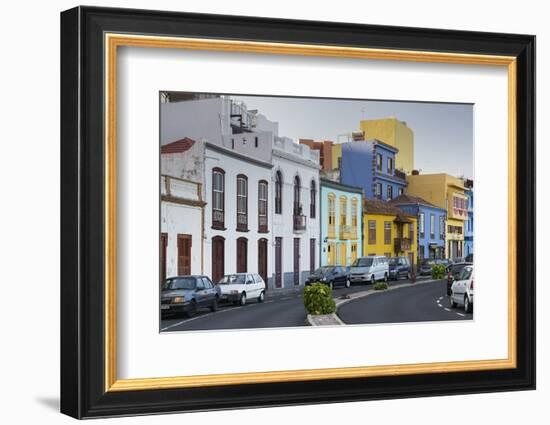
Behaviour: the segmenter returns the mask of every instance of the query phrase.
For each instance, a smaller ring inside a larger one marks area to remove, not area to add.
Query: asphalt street
[[[338,315],[347,324],[389,323],[471,319],[473,314],[465,314],[463,309],[450,307],[446,293],[446,282],[443,280],[430,283],[419,283],[412,286],[377,293],[348,302],[339,308]],[[237,306],[222,304],[217,312],[213,313],[207,309],[201,310],[193,318],[169,316],[161,320],[161,331],[187,331],[289,327],[306,326],[306,316],[300,291],[283,294],[268,292],[263,303],[252,301],[244,306]],[[357,285],[350,288],[334,288],[333,297],[338,298],[344,295],[368,290],[372,285]],[[390,286],[407,282],[403,280],[399,282],[390,282]]]
[[[441,280],[429,283],[424,283],[389,291],[377,293],[351,301],[341,306],[338,311],[339,317],[347,324],[401,323],[408,322],[463,320],[470,320],[474,317],[472,313],[466,314],[462,308],[451,308],[446,292],[446,280]]]
[[[234,306],[221,303],[219,310],[213,314],[208,309],[201,310],[194,318],[178,317],[167,317],[161,321],[161,331],[217,330],[222,329],[241,329],[306,326],[306,314],[304,309],[301,291],[295,293],[281,294],[275,294],[268,292],[263,303],[252,301],[244,306]],[[350,288],[335,288],[333,292],[334,297],[338,297],[344,294],[366,290],[370,286],[354,286]]]

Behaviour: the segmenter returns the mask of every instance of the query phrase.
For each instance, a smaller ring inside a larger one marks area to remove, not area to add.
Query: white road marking
[[[443,308],[447,311],[450,312],[452,311],[448,308]]]
[[[247,304],[243,306],[230,307],[225,309],[219,310],[216,312],[211,312],[206,314],[200,315],[187,319],[181,321],[163,328],[161,328],[161,331],[164,331],[192,321],[211,316],[212,315],[220,313],[220,314],[226,312],[233,311],[247,307],[252,307],[250,306],[265,304],[274,302],[276,300],[269,300],[262,303],[255,303]],[[291,299],[290,297],[286,299]]]
[[[460,316],[465,317],[465,314],[459,313],[457,312],[456,314]]]

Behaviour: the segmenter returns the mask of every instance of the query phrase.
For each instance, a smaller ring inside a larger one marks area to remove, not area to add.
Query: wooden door
[[[266,284],[266,287],[268,282],[267,275],[267,255],[268,243],[267,239],[263,238],[258,240],[258,273],[262,278]]]
[[[247,272],[247,238],[237,238],[237,256],[236,273],[242,273]]]
[[[161,233],[160,237],[160,241],[159,268],[159,276],[161,285],[165,281],[166,277],[167,250],[167,244],[168,238],[167,233]]]
[[[192,236],[187,234],[177,234],[177,241],[178,269],[178,275],[191,275],[191,256],[192,240]]]
[[[340,265],[345,267],[347,264],[347,243],[345,242],[341,242],[339,245],[339,265]]]
[[[225,241],[223,237],[217,236],[212,239],[212,281],[215,283],[219,282],[225,273],[224,266],[224,245]]]
[[[282,287],[282,237],[276,237],[275,240],[275,285],[278,289]]]
[[[293,269],[294,279],[294,284],[299,286],[300,282],[300,238],[294,238],[293,260],[294,265]]]

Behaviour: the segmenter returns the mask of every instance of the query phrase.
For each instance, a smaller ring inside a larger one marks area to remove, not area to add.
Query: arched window
[[[331,238],[335,238],[335,205],[336,197],[334,193],[329,193],[328,196],[328,237]]]
[[[224,229],[224,209],[225,201],[224,203],[225,185],[225,171],[220,168],[214,168],[212,171],[212,227],[217,228]]]
[[[268,183],[263,180],[258,182],[258,220],[259,232],[268,232]]]
[[[237,204],[237,230],[241,230],[248,231],[248,219],[247,215],[248,211],[248,178],[242,174],[237,175],[237,192],[236,190],[237,198],[236,200]]]
[[[277,171],[276,173],[275,180],[275,213],[278,214],[282,214],[282,201],[283,183],[283,179],[281,171]]]
[[[310,190],[310,218],[315,218],[316,216],[316,201],[317,195],[316,184],[314,180],[311,181]]]
[[[351,202],[351,222],[352,232],[353,234],[357,234],[357,228],[358,220],[357,222],[358,208],[358,200],[357,198],[353,198]]]
[[[340,226],[346,226],[347,224],[347,197],[341,195],[340,200]]]
[[[301,182],[300,177],[296,174],[294,181],[294,214],[295,216],[300,215],[302,215],[301,194]]]

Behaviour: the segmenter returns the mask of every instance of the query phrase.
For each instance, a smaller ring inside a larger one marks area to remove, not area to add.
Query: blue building
[[[445,240],[446,218],[446,210],[438,207],[419,197],[406,194],[402,194],[389,203],[408,213],[417,217],[418,257],[419,262],[426,258],[437,259],[441,259],[445,258]]]
[[[351,142],[342,144],[342,153],[340,169],[340,181],[344,184],[363,188],[366,199],[377,199],[389,201],[404,193],[407,184],[405,174],[395,168],[395,158],[398,153],[398,149],[378,140],[372,140]]]
[[[470,253],[473,257],[474,249],[473,235],[474,229],[474,220],[473,205],[474,201],[473,184],[473,180],[466,180],[464,186],[468,189],[464,192],[467,197],[467,206],[468,218],[464,225],[464,253],[465,259]]]
[[[363,204],[363,193],[361,188],[348,186],[331,180],[320,178],[320,230],[321,246],[320,265],[340,265],[344,266],[352,264],[356,258],[362,256],[362,226]]]

